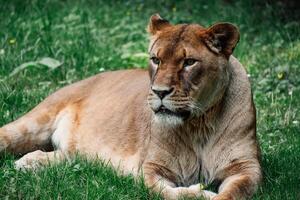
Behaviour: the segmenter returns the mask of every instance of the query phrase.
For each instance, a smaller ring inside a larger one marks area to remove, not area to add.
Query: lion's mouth
[[[159,107],[159,110],[158,108],[155,112],[154,110],[155,114],[169,115],[179,117],[185,119],[189,117],[190,113],[189,111],[179,111],[175,112],[170,110],[164,106],[163,105]]]

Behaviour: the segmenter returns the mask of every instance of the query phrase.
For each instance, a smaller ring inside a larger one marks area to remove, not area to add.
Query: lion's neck
[[[194,144],[194,142],[198,143],[202,147],[207,143],[211,136],[215,133],[216,129],[216,122],[217,116],[220,111],[221,107],[221,101],[219,101],[219,102],[207,110],[206,112],[199,116],[193,118],[187,121],[187,122],[183,128],[183,130],[186,130],[186,133],[189,138],[192,138],[193,142]]]

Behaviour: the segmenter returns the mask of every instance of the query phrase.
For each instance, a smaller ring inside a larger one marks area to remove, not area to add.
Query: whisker
[[[189,102],[189,99],[169,99],[170,101],[177,102]]]

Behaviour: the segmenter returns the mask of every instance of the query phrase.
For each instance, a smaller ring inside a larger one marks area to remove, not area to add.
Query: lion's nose
[[[153,88],[151,88],[154,93],[161,99],[162,99],[166,96],[172,93],[174,89],[175,88],[166,88],[162,89],[151,87]]]

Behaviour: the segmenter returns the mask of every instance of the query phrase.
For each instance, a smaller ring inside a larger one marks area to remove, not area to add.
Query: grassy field
[[[208,26],[219,21],[226,21],[234,23],[240,28],[241,40],[233,54],[246,66],[252,82],[253,92],[257,110],[257,128],[263,155],[262,160],[264,175],[264,182],[253,199],[264,199],[262,200],[300,199],[300,77],[300,20],[293,15],[294,10],[285,10],[285,6],[281,3],[266,4],[261,1],[185,1],[144,1],[140,0],[123,2],[119,1],[86,1],[72,0],[58,1],[0,0],[0,125],[3,125],[27,112],[50,93],[65,85],[103,71],[147,66],[147,48],[148,40],[145,28],[151,14],[159,12],[162,16],[174,23],[183,22],[193,22]],[[160,199],[159,195],[151,194],[142,183],[135,183],[132,177],[120,177],[108,166],[99,162],[90,163],[83,158],[36,172],[18,172],[13,167],[15,156],[3,154],[0,161],[0,199]]]

